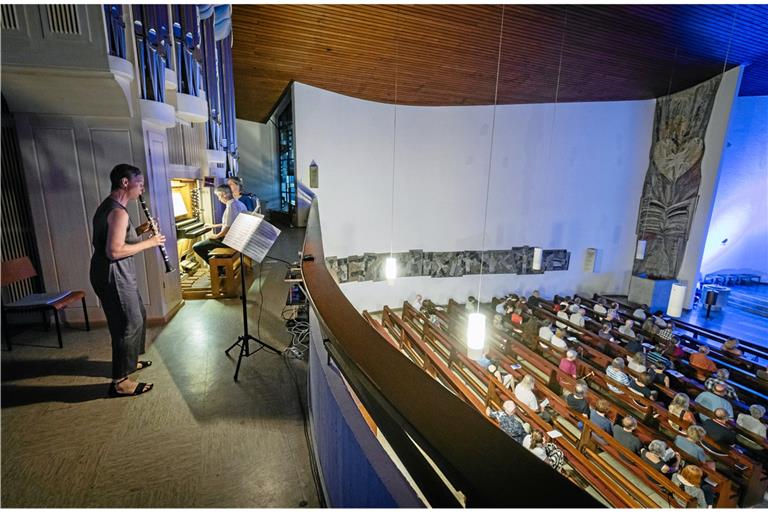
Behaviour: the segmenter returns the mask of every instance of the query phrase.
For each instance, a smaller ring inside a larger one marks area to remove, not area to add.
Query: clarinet
[[[154,221],[145,201],[141,194],[138,198],[145,215],[150,225],[151,230],[154,236],[158,236],[159,234]],[[171,273],[174,269],[171,265],[164,245],[159,245],[158,247],[160,251],[164,261],[166,273]]]

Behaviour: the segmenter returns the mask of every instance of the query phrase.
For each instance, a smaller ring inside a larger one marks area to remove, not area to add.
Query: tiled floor
[[[240,302],[235,299],[188,301],[168,325],[150,330],[156,338],[145,357],[153,361],[153,366],[137,374],[157,386],[145,397],[106,399],[110,368],[110,347],[105,327],[88,333],[65,329],[63,349],[55,348],[55,334],[31,330],[15,335],[13,352],[2,351],[2,507],[318,507],[318,497],[310,469],[301,405],[305,399],[306,363],[262,351],[243,361],[239,382],[232,381],[236,360],[224,356],[224,351],[242,331]],[[282,282],[285,265],[268,261],[263,264],[264,306],[260,327],[261,335],[280,350],[290,341],[280,318],[288,286]],[[304,231],[285,231],[270,255],[293,261]],[[259,297],[257,279],[247,296],[251,331],[256,336]]]

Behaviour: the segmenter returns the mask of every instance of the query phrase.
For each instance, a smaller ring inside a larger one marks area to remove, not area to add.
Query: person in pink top
[[[576,378],[577,376],[578,368],[576,363],[577,355],[576,351],[571,349],[566,352],[566,356],[560,360],[559,369],[571,376],[571,377]]]

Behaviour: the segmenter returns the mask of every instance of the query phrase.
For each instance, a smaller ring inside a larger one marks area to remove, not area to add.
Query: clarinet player
[[[144,177],[137,167],[127,164],[118,164],[110,173],[111,193],[99,206],[93,217],[93,239],[94,253],[91,260],[90,281],[104,309],[111,338],[112,350],[112,382],[109,389],[109,397],[135,396],[152,390],[153,384],[133,381],[128,375],[151,365],[151,361],[140,361],[139,356],[145,350],[146,314],[138,289],[133,256],[145,250],[152,249],[163,244],[166,238],[160,235],[141,240],[132,226],[126,207],[129,202],[137,199],[144,191]]]

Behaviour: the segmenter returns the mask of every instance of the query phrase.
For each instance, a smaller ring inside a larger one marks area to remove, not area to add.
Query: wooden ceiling
[[[502,12],[502,5],[262,5],[235,5],[232,18],[234,38],[233,56],[237,116],[246,119],[264,122],[287,85],[294,80],[350,96],[382,102],[394,102],[397,75],[397,103],[412,105],[472,105],[493,103]],[[684,89],[722,72],[727,55],[726,68],[749,63],[742,80],[741,95],[768,95],[768,5],[505,5],[498,98],[499,104],[552,102],[556,99],[563,102],[647,99]]]

